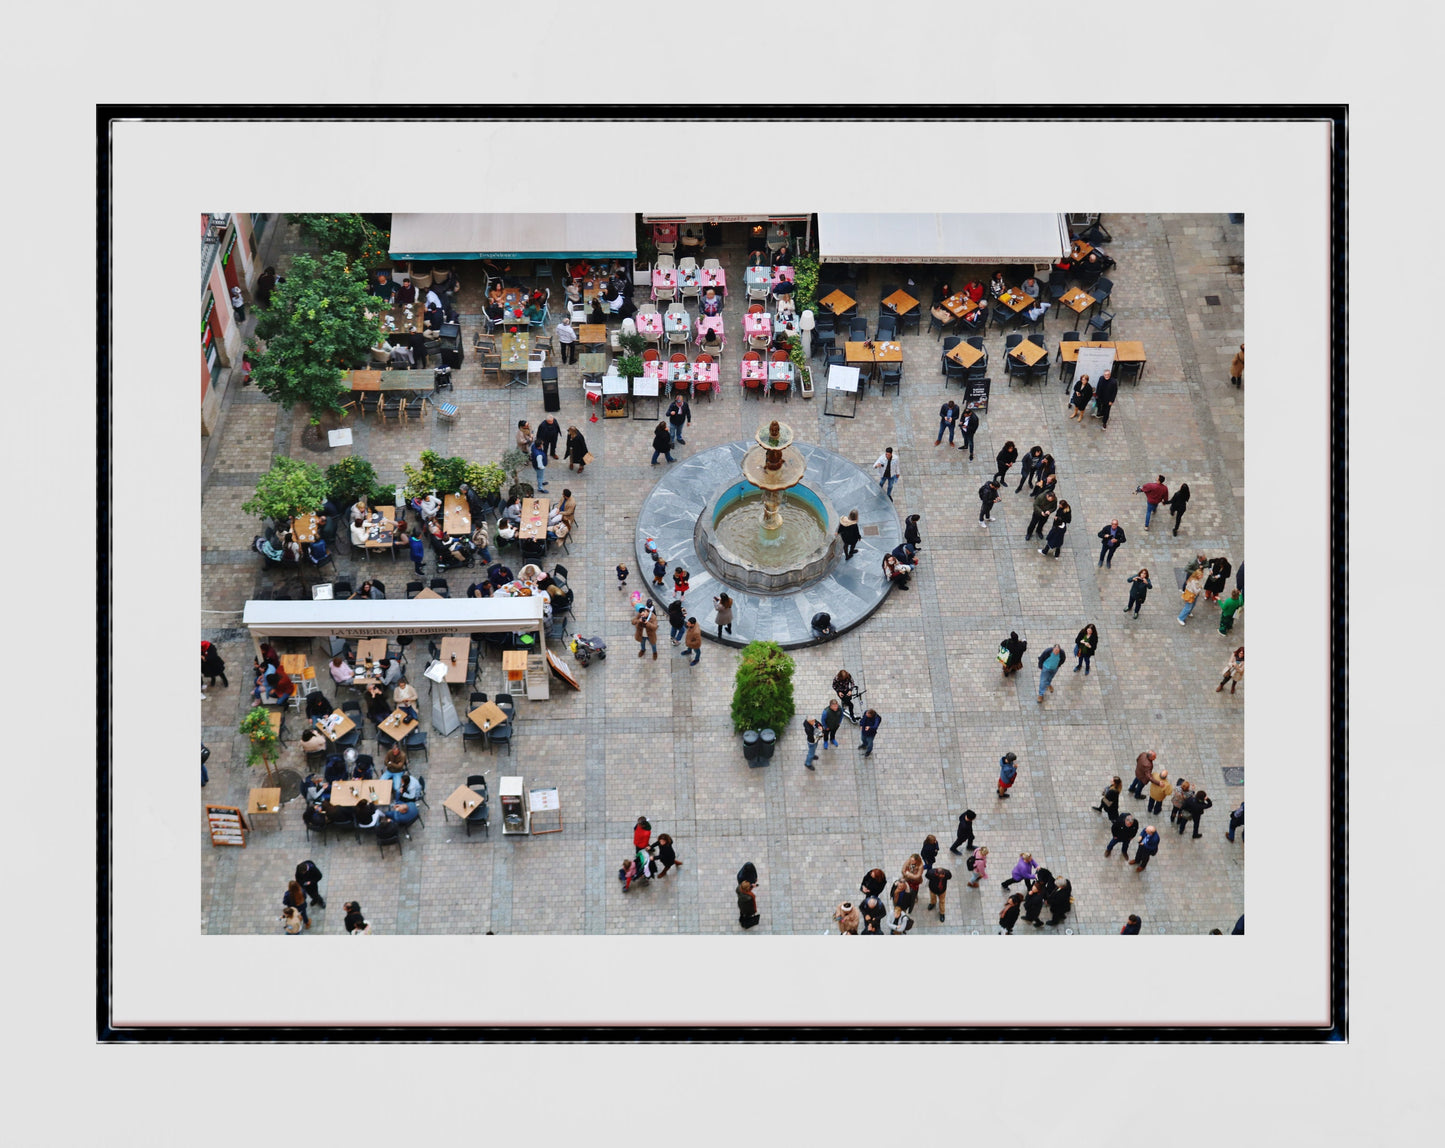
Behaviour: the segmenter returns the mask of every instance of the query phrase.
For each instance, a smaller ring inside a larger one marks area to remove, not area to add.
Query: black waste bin
[[[541,371],[541,386],[544,403],[544,410],[549,413],[560,411],[560,398],[557,367],[543,367]]]
[[[454,349],[443,349],[441,352],[441,361],[446,365],[455,369],[459,369],[463,366],[465,357],[463,349],[459,346]]]
[[[765,760],[772,760],[776,747],[776,732],[769,728],[765,728],[760,732],[759,756]]]
[[[759,757],[759,732],[754,730],[748,730],[743,733],[743,753],[746,760],[752,763]]]

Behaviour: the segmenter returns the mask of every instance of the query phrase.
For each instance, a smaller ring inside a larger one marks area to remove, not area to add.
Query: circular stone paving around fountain
[[[772,640],[787,648],[817,642],[809,624],[815,612],[828,611],[839,633],[858,625],[880,605],[892,588],[882,574],[882,557],[902,542],[902,526],[896,511],[869,471],[834,452],[813,444],[793,443],[807,460],[803,483],[824,496],[841,515],[856,507],[863,537],[851,562],[838,558],[826,575],[796,593],[762,594],[743,591],[721,581],[707,569],[693,545],[696,521],[724,486],[742,480],[741,461],[755,443],[741,441],[703,451],[672,464],[642,504],[635,541],[636,567],[642,589],[652,594],[663,611],[673,598],[671,572],[680,563],[690,572],[690,587],[684,601],[690,616],[697,617],[707,638],[716,639],[712,598],[725,589],[734,600],[733,633],[723,637],[724,644],[740,646],[754,640]],[[644,547],[649,537],[669,567],[664,587],[651,586],[652,562]]]

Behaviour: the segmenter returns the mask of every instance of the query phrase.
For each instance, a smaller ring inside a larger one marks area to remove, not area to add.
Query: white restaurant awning
[[[407,634],[452,634],[482,632],[525,632],[540,629],[544,617],[541,596],[521,597],[298,601],[247,601],[242,619],[255,638],[307,636],[353,638],[380,637]]]
[[[636,252],[635,216],[629,213],[563,214],[488,214],[398,213],[393,215],[389,255],[394,259],[549,259],[577,257],[634,259]]]
[[[1026,263],[1059,260],[1068,245],[1067,222],[1063,213],[844,214],[819,212],[818,231],[820,257],[823,262],[860,263]]]
[[[776,213],[756,212],[739,214],[700,214],[696,215],[657,213],[644,213],[642,217],[644,222],[711,223],[772,221],[807,221],[810,217],[810,213]]]

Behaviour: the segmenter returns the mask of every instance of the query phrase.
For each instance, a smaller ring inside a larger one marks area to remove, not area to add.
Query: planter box
[[[811,377],[811,370],[807,367],[803,367],[800,372],[799,377],[799,384],[801,396],[807,399],[813,398],[814,394],[814,389]]]

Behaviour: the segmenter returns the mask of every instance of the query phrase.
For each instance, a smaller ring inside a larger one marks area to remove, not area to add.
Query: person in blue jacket
[[[870,708],[866,710],[859,722],[860,736],[861,740],[858,748],[863,749],[865,758],[872,755],[874,739],[881,723],[881,718],[875,709]]]
[[[1159,834],[1155,826],[1148,825],[1140,837],[1136,849],[1136,858],[1128,863],[1132,866],[1136,866],[1136,872],[1141,873],[1147,866],[1150,859],[1157,853],[1159,844]]]

